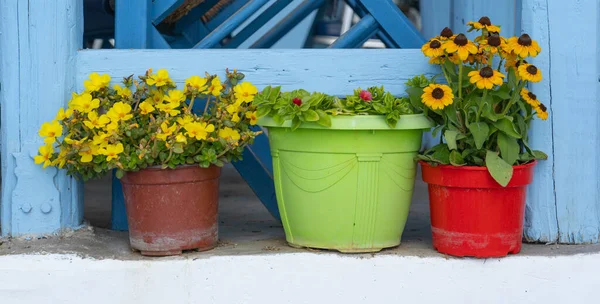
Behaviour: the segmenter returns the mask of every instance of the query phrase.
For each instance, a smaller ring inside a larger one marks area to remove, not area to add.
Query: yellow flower
[[[218,96],[220,95],[223,88],[223,87],[220,80],[218,76],[217,76],[212,79],[210,87],[208,89],[207,93],[209,93],[213,95],[214,96]]]
[[[117,95],[121,96],[123,98],[129,98],[132,96],[132,92],[131,91],[128,87],[124,87],[124,88],[117,84],[115,84],[114,86],[113,84],[113,89],[116,91]]]
[[[66,111],[61,107],[58,112],[56,116],[55,120],[60,121],[61,121],[68,118],[72,115],[73,111],[73,110],[69,108],[68,107]]]
[[[186,80],[185,83],[185,87],[184,91],[187,93],[188,92],[190,88],[197,91],[198,93],[202,93],[206,90],[207,86],[207,80],[206,78],[202,78],[198,76],[192,76]]]
[[[494,32],[499,33],[500,31],[500,27],[491,24],[489,17],[485,16],[480,18],[478,22],[470,22],[466,23],[473,28],[478,30],[486,28],[485,29],[489,32]]]
[[[51,159],[54,152],[54,149],[51,144],[46,144],[48,145],[41,146],[38,151],[40,153],[34,157],[34,160],[35,164],[42,164],[43,162],[43,168],[45,168],[50,165],[51,165],[52,161]]]
[[[540,103],[538,107],[535,108],[536,114],[541,120],[547,120],[548,116],[548,114],[546,106],[544,104]]]
[[[87,113],[94,110],[98,108],[100,103],[99,99],[93,99],[90,93],[83,93],[82,95],[75,97],[72,101],[72,105],[73,109],[78,111],[80,112]]]
[[[475,70],[468,73],[471,83],[476,85],[480,89],[491,89],[495,85],[502,85],[505,75],[495,70],[488,66],[486,66],[479,71]]]
[[[153,105],[154,105],[158,104],[162,102],[164,98],[164,94],[160,91],[156,90],[150,90],[150,94],[146,100],[144,101],[149,102]]]
[[[108,86],[110,82],[111,78],[110,76],[106,74],[100,75],[95,72],[90,74],[90,79],[84,81],[84,86],[86,91],[90,92],[94,92],[104,88]]]
[[[423,45],[421,49],[424,55],[428,57],[434,57],[432,58],[443,56],[444,54],[444,50],[442,46],[442,44],[438,39],[434,38],[429,41]]]
[[[169,127],[167,122],[165,120],[161,125],[161,133],[156,134],[157,138],[162,139],[160,140],[166,141],[166,138],[171,135],[172,135],[175,130],[176,130],[177,126],[176,124],[173,124]]]
[[[253,112],[246,112],[245,114],[246,118],[250,119],[250,123],[251,125],[255,125],[256,124],[258,119],[257,116],[257,112],[255,111]]]
[[[423,89],[423,93],[421,97],[422,102],[433,110],[440,109],[440,110],[449,105],[453,103],[453,98],[454,96],[450,87],[446,85],[435,84],[431,84]]]
[[[104,114],[100,116],[97,115],[99,114],[95,111],[91,111],[93,112],[88,113],[88,120],[83,122],[88,128],[92,129],[97,128],[101,128],[103,127],[110,122],[110,120],[108,116]]]
[[[492,35],[484,39],[481,40],[479,45],[480,53],[484,51],[489,52],[493,54],[495,54],[507,48],[506,39],[498,35]]]
[[[453,32],[449,27],[445,27],[441,32],[439,37],[436,37],[440,39],[438,40],[445,41],[450,40],[455,38],[456,36]]]
[[[244,82],[240,84],[239,84],[234,87],[235,96],[238,103],[244,102],[248,103],[253,101],[254,97],[258,92],[257,88],[255,86],[248,82]]]
[[[92,144],[99,147],[104,147],[108,144],[108,140],[110,136],[108,133],[103,132],[99,132],[98,135],[96,135],[93,137]]]
[[[459,34],[452,40],[450,40],[443,44],[443,48],[448,54],[457,53],[459,57],[463,61],[467,59],[469,54],[477,54],[478,50],[477,46],[472,42],[468,40],[464,34]]]
[[[85,137],[79,140],[74,140],[70,138],[72,136],[70,135],[69,135],[65,137],[64,140],[66,143],[75,147],[78,147],[82,145],[88,138],[89,137]]]
[[[219,130],[218,135],[220,137],[226,140],[231,141],[237,141],[240,139],[240,135],[238,131],[228,127],[224,127],[226,128]]]
[[[66,149],[62,149],[57,157],[51,164],[52,166],[56,166],[59,168],[63,168],[67,161],[66,156],[68,152]]]
[[[207,137],[208,133],[213,132],[215,129],[213,124],[208,124],[205,122],[193,122],[185,125],[184,127],[186,131],[186,135],[191,138],[195,138],[197,140],[205,140]]]
[[[50,123],[47,122],[43,123],[38,133],[42,138],[43,136],[45,144],[50,144],[55,142],[56,138],[62,135],[63,128],[62,125],[57,121],[55,120]]]
[[[236,123],[240,121],[241,118],[240,117],[238,113],[234,113],[236,114],[233,114],[232,118],[232,122]]]
[[[108,145],[104,148],[101,150],[101,154],[105,155],[107,157],[105,161],[110,161],[113,159],[117,159],[119,154],[120,154],[124,151],[124,147],[122,143],[118,143],[115,145]]]
[[[181,90],[170,90],[167,96],[164,96],[164,101],[166,101],[170,103],[180,103],[186,100],[186,98],[184,94]]]
[[[132,109],[130,105],[122,102],[117,102],[113,104],[113,105],[109,110],[107,114],[107,115],[111,120],[112,122],[125,121],[126,121],[132,118],[133,116],[134,115],[130,114],[131,110]]]
[[[172,116],[175,116],[179,114],[181,112],[177,109],[180,105],[180,103],[179,102],[173,103],[169,102],[169,103],[158,104],[156,107],[157,108],[163,112],[168,114]]]
[[[541,104],[539,100],[537,100],[537,96],[525,88],[523,88],[520,93],[521,97],[530,105],[534,108],[538,107]]]
[[[183,144],[187,143],[187,139],[182,133],[178,133],[176,136],[176,142],[185,143]]]
[[[143,115],[146,115],[151,113],[156,110],[155,109],[148,101],[144,101],[139,104],[140,113]]]
[[[194,120],[193,116],[191,115],[187,115],[187,114],[182,117],[177,118],[177,123],[181,126],[185,126],[185,125],[193,122]]]
[[[518,68],[518,73],[521,78],[527,81],[536,82],[538,82],[542,80],[542,75],[540,70],[535,66],[531,64],[520,64]]]
[[[146,79],[146,83],[149,85],[154,85],[158,87],[164,86],[172,83],[173,81],[169,78],[169,74],[167,70],[163,69],[159,69],[156,74],[151,75]]]
[[[231,104],[226,107],[226,111],[230,114],[234,114],[238,112],[239,112],[240,104],[241,106],[241,101],[239,100],[232,104]]]
[[[536,41],[531,39],[531,37],[527,34],[523,34],[519,37],[513,37],[509,39],[507,45],[508,49],[514,53],[522,58],[524,58],[528,56],[535,57],[542,51],[539,45]]]
[[[106,130],[112,133],[112,132],[116,131],[119,127],[118,121],[116,120],[112,121],[110,121],[112,122],[106,125]]]
[[[91,161],[92,161],[94,155],[98,155],[99,151],[98,147],[94,145],[86,144],[78,153],[78,155],[81,156],[80,161],[83,163],[87,163]]]

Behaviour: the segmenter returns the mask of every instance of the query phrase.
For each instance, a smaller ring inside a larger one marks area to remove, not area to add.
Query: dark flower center
[[[500,46],[501,42],[500,37],[496,35],[493,35],[487,38],[487,40],[488,44],[493,47],[497,47]]]
[[[449,38],[453,36],[453,33],[451,29],[447,27],[445,27],[441,32],[440,36],[447,38]]]
[[[454,40],[454,43],[459,46],[463,46],[467,45],[468,41],[467,37],[463,34],[459,34]]]
[[[524,34],[520,36],[517,42],[518,42],[519,45],[524,46],[530,46],[532,44],[532,40],[528,34]]]
[[[493,70],[493,69],[489,67],[485,67],[480,70],[479,75],[484,78],[489,78],[493,76],[494,75]]]
[[[432,43],[431,41],[429,47],[433,49],[437,49],[441,47],[441,43],[437,40],[433,40]]]
[[[489,18],[490,17],[484,16],[480,18],[478,22],[483,25],[490,26],[491,24],[491,22]]]
[[[526,69],[527,72],[532,75],[536,75],[538,71],[537,67],[536,67],[533,65],[529,65]]]
[[[539,106],[540,109],[544,112],[548,111],[547,110],[546,106],[544,104],[540,103]]]
[[[537,96],[531,92],[527,92],[529,93],[527,94],[530,99],[535,100],[537,99]]]
[[[517,61],[515,64],[516,69],[517,68],[521,65],[521,61]],[[523,64],[527,64],[527,61],[525,60],[523,60]]]
[[[435,88],[432,93],[432,95],[435,99],[439,99],[443,98],[444,94],[444,93],[443,89],[439,88]]]

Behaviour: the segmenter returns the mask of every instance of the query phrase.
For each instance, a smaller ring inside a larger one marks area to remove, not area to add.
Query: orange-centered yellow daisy
[[[421,97],[422,102],[433,110],[442,109],[447,106],[453,103],[454,96],[450,87],[446,85],[435,84],[431,84],[423,89],[423,93]]]
[[[513,37],[508,40],[508,48],[515,54],[523,58],[528,56],[535,57],[542,51],[539,45],[536,41],[531,39],[531,37],[527,34],[523,34],[519,37]]]
[[[468,75],[470,78],[470,82],[476,85],[480,89],[491,89],[495,85],[502,85],[505,75],[487,66],[479,70],[469,72]]]
[[[448,54],[457,53],[460,59],[464,61],[468,58],[469,54],[477,54],[478,48],[474,43],[468,40],[464,34],[459,34],[452,40],[450,40],[443,44],[443,48]]]

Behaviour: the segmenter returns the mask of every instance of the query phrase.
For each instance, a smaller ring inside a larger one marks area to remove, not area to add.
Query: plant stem
[[[209,95],[206,102],[205,108],[203,114],[206,114],[207,113],[210,102],[211,96]]]
[[[500,69],[504,60],[505,59],[501,58],[498,65],[497,70],[499,73],[500,71]]]
[[[440,64],[440,66],[444,75],[445,78],[448,84],[450,84],[451,83],[450,78],[449,78],[447,73],[443,64]]]
[[[477,112],[476,118],[476,122],[480,122],[479,121],[481,114],[483,108],[485,104],[481,104]],[[482,102],[483,100],[484,102],[487,95],[488,90],[486,89],[485,88],[483,94],[482,98]]]
[[[189,105],[188,106],[187,111],[185,111],[189,114],[190,114],[194,104],[195,99],[195,95],[192,95],[192,97]]]
[[[520,92],[523,88],[525,85],[526,81],[522,81],[517,87],[517,89],[513,94],[506,108],[502,111],[501,115],[506,115],[506,114],[512,106],[518,99],[519,95],[520,97]]]
[[[462,62],[459,66],[458,85],[458,91],[459,99],[463,100],[462,99],[462,84],[463,70],[463,66]]]

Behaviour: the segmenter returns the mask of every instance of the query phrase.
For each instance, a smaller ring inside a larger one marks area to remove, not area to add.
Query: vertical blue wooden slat
[[[358,0],[360,5],[369,13],[371,14],[380,25],[381,29],[387,33],[401,48],[420,48],[425,41],[425,40],[421,34],[404,14],[400,10],[394,2],[390,0]]]
[[[400,48],[400,47],[385,31],[381,30],[379,30],[376,35],[386,46],[388,48]],[[354,11],[361,18],[368,14],[362,6],[358,4],[358,0],[346,0],[346,2]]]
[[[77,48],[81,48],[83,33],[83,7],[81,1],[71,0],[39,2],[0,0],[0,45],[2,49],[0,76],[0,101],[2,108],[2,189],[1,214],[2,234],[16,236],[26,234],[46,234],[80,226],[82,222],[83,201],[81,194],[81,184],[54,168],[43,169],[33,163],[33,158],[37,153],[38,147],[44,143],[37,134],[38,128],[42,122],[52,120],[58,107],[64,106],[75,86]]]
[[[321,6],[324,2],[324,0],[305,0],[286,16],[281,20],[269,31],[262,37],[250,46],[250,48],[270,48],[274,44],[310,13]]]
[[[115,48],[128,48],[139,49],[148,48],[151,44],[150,42],[153,26],[150,21],[152,0],[116,0],[115,15]]]
[[[254,33],[265,24],[279,13],[287,6],[293,1],[291,0],[279,0],[271,5],[263,12],[242,30],[233,37],[233,39],[228,42],[225,47],[228,48],[236,48],[250,37]]]
[[[157,25],[161,22],[170,14],[174,11],[182,4],[183,4],[184,0],[157,0],[152,2],[151,15],[153,25]]]
[[[517,25],[520,21],[517,11],[522,8],[516,6],[520,0],[506,0],[502,1],[486,0],[453,0],[452,30],[456,32],[464,32],[470,39],[474,39],[476,32],[466,33],[467,28],[466,25],[468,21],[476,21],[483,16],[488,16],[491,20],[493,24],[501,25],[501,35],[509,37],[517,34]]]
[[[552,243],[558,240],[559,229],[556,211],[556,187],[554,178],[555,166],[553,127],[553,121],[558,113],[553,111],[556,102],[552,94],[551,86],[553,81],[551,73],[550,26],[547,21],[548,15],[546,0],[523,0],[522,27],[527,32],[540,44],[542,51],[532,62],[543,71],[544,79],[539,83],[530,84],[529,89],[537,95],[539,100],[546,104],[551,115],[547,121],[534,120],[532,126],[530,144],[533,148],[544,151],[549,155],[548,160],[539,162],[535,169],[535,174],[533,182],[528,189],[524,231],[525,239],[531,242],[537,242]]]
[[[244,6],[237,12],[231,16],[231,17],[224,21],[224,23],[215,29],[208,35],[197,44],[193,48],[208,48],[212,47],[216,45],[234,30],[242,23],[251,16],[264,5],[270,0],[252,0]]]
[[[446,27],[452,28],[451,16],[453,8],[453,0],[419,0],[421,17],[422,24],[421,31],[426,39],[439,35],[442,29]]]
[[[537,25],[549,22],[549,44],[550,66],[545,75],[550,83],[551,95],[551,119],[554,154],[554,170],[556,205],[559,233],[559,242],[573,244],[598,242],[600,233],[600,184],[598,178],[600,167],[600,136],[598,127],[600,120],[599,60],[598,56],[600,8],[598,1],[585,0],[583,1],[548,1],[534,8],[538,11],[547,6],[547,18],[537,20]],[[551,190],[538,188],[537,192]]]
[[[352,48],[361,47],[363,43],[376,33],[377,29],[378,31],[379,23],[370,15],[366,15],[356,24],[329,46],[329,48]]]

